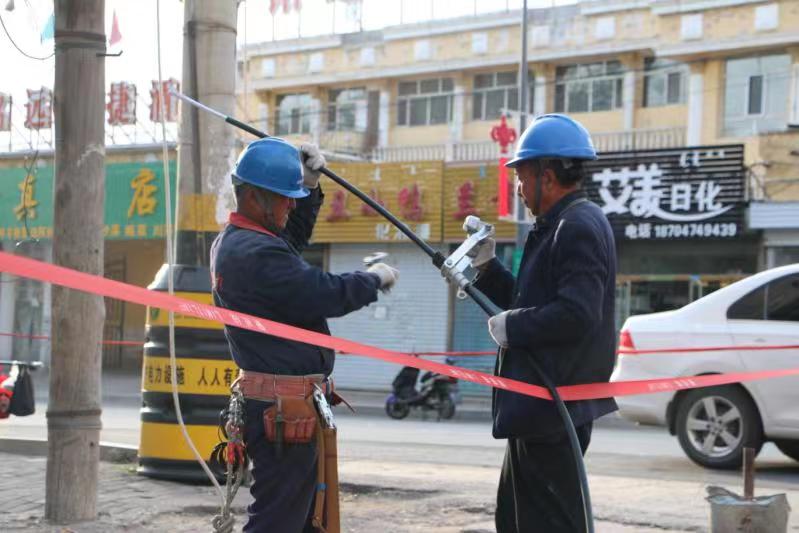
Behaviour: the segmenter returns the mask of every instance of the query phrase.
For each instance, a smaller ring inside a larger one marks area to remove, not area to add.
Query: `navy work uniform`
[[[494,257],[482,270],[475,285],[500,307],[510,310],[505,318],[507,349],[497,363],[496,373],[500,376],[543,386],[529,362],[530,356],[557,386],[609,381],[615,361],[615,290],[616,256],[614,239],[609,222],[598,206],[591,202],[578,190],[564,196],[537,219],[533,230],[528,234],[517,279]],[[496,524],[498,533],[573,532],[585,530],[579,480],[564,425],[553,402],[495,388],[493,400],[494,436],[508,441],[497,497]],[[563,115],[538,117],[523,135],[517,155],[508,165],[534,158],[595,159],[596,155],[587,133],[579,124]],[[570,401],[567,405],[584,454],[590,440],[593,420],[615,410],[617,405],[611,397],[597,400]]]
[[[329,335],[326,318],[342,316],[376,301],[381,282],[380,276],[370,272],[357,272],[339,275],[330,274],[307,263],[300,254],[308,244],[324,197],[320,189],[315,187],[307,196],[298,198],[284,231],[277,235],[238,213],[232,213],[228,224],[213,243],[211,250],[214,301],[218,306]],[[255,500],[248,508],[249,520],[243,531],[267,531],[273,533],[294,533],[314,530],[309,522],[316,491],[317,447],[315,442],[277,446],[265,439],[264,412],[273,402],[246,399],[245,448],[253,462],[253,484],[250,491]],[[225,331],[232,357],[241,370],[255,375],[288,376],[317,376],[314,381],[324,383],[334,368],[334,352],[328,349],[227,326]],[[269,190],[280,189],[270,186],[270,165],[276,158],[292,156],[267,151],[259,171]],[[240,159],[234,177],[245,181],[244,154]],[[256,150],[253,145],[272,139],[251,143],[247,150]],[[296,149],[292,147],[295,159],[299,161]]]

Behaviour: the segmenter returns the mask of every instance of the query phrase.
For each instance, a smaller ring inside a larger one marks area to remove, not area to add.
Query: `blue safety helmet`
[[[580,123],[565,115],[559,114],[546,114],[536,118],[522,135],[517,146],[515,157],[506,163],[507,167],[514,168],[524,161],[542,158],[563,159],[597,160],[596,152],[588,132]]]
[[[249,144],[241,153],[232,174],[233,179],[291,198],[303,198],[310,194],[309,190],[303,186],[303,171],[299,151],[292,145],[280,138],[271,137],[257,140]]]

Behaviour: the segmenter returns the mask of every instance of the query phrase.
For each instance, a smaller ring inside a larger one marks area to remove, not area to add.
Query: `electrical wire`
[[[169,311],[169,352],[173,402],[178,423],[184,438],[196,459],[219,494],[223,509],[225,505],[225,493],[211,470],[193,442],[187,430],[182,414],[178,390],[177,370],[175,340],[175,328],[174,313]],[[174,249],[173,245],[172,208],[168,144],[167,146],[166,113],[163,95],[159,94],[160,119],[162,134],[162,153],[165,182],[166,246],[168,291],[170,295],[174,295]],[[156,0],[156,31],[159,93],[163,83],[161,63],[161,49],[160,0]]]
[[[16,43],[11,36],[7,28],[6,27],[1,14],[0,17],[0,24],[9,40],[19,53],[28,58],[34,60],[43,61],[47,60],[51,58],[55,55],[55,50],[49,55],[45,57],[39,57],[31,55],[22,50]]]

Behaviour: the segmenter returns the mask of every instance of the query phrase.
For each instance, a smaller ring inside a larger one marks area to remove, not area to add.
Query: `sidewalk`
[[[100,462],[97,520],[61,526],[48,523],[44,518],[46,458],[0,454],[0,464],[17,466],[0,469],[0,531],[11,533],[104,533],[110,531],[160,532],[185,532],[212,531],[211,519],[219,512],[220,498],[213,487],[154,480],[136,475],[133,463]],[[344,462],[341,466],[341,502],[342,532],[369,533],[382,530],[398,533],[490,533],[494,531],[493,520],[496,469],[459,469],[448,473],[455,484],[429,475],[429,466],[417,467],[406,465],[385,465],[385,473],[375,469],[375,465]],[[707,531],[705,527],[696,527],[707,513],[704,501],[688,514],[691,527],[672,527],[673,517],[687,514],[683,500],[675,495],[686,492],[685,484],[658,483],[648,491],[657,490],[656,499],[666,502],[663,509],[636,515],[634,501],[623,479],[595,479],[600,503],[608,497],[600,487],[608,483],[623,501],[597,507],[596,532],[601,533],[653,533]],[[246,507],[252,499],[244,486],[234,500],[235,531],[240,531],[246,520]],[[470,487],[477,478],[486,478],[478,486]],[[640,482],[632,490],[643,493]]]

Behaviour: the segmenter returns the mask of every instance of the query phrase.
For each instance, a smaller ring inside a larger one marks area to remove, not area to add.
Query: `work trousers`
[[[564,433],[550,438],[509,438],[498,488],[495,520],[497,533],[580,533],[586,530],[579,481],[568,436]],[[592,422],[576,428],[583,455],[587,449],[592,431]]]
[[[248,507],[248,520],[243,530],[246,533],[310,533],[316,531],[311,524],[311,519],[317,483],[317,448],[315,440],[307,444],[283,444],[281,453],[278,455],[274,444],[266,440],[263,419],[263,413],[272,403],[246,399],[246,425],[245,438],[246,450],[253,464],[253,483],[249,491],[255,500]]]

